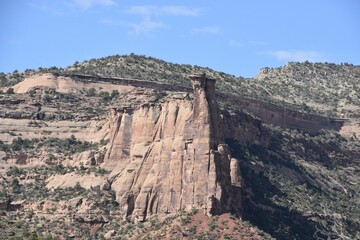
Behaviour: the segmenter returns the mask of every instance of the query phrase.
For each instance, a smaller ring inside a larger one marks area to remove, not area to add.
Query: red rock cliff
[[[208,214],[215,214],[230,211],[240,214],[241,210],[241,200],[240,196],[241,179],[238,160],[232,158],[223,136],[220,112],[215,96],[215,80],[209,79],[202,75],[190,76],[195,94],[193,100],[179,99],[152,106],[145,106],[138,109],[118,111],[114,110],[110,116],[110,139],[109,148],[105,157],[104,166],[112,170],[111,188],[116,191],[116,197],[120,204],[121,211],[124,216],[138,221],[142,221],[152,214],[164,215],[182,210],[188,211],[194,208],[202,209]]]

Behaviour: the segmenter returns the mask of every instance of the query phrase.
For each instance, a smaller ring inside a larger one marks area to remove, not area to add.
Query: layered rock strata
[[[110,116],[110,142],[103,166],[112,170],[112,176],[109,180],[111,187],[116,193],[116,197],[120,204],[121,211],[124,216],[138,221],[142,221],[152,214],[164,215],[170,213],[175,213],[182,210],[188,211],[194,208],[203,209],[208,215],[230,211],[241,214],[241,179],[238,160],[231,157],[229,149],[225,143],[222,128],[222,121],[220,111],[215,98],[215,80],[209,79],[202,75],[190,76],[192,83],[194,94],[193,100],[179,99],[152,106],[144,106],[138,109],[124,109],[120,111],[113,110]]]

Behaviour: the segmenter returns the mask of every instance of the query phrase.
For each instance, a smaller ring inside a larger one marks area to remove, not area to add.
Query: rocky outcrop
[[[83,141],[87,141],[98,142],[106,136],[107,132],[103,129],[97,130],[102,126],[108,126],[107,120],[75,121],[43,121],[35,120],[19,119],[5,118],[0,120],[0,139],[4,142],[10,144],[15,139],[20,136],[24,139],[31,139],[47,137],[60,138],[67,138],[73,135],[78,139]]]
[[[138,109],[113,110],[109,117],[110,121],[109,127],[110,137],[109,147],[104,160],[103,166],[112,170],[111,183],[111,188],[116,191],[116,197],[120,205],[121,212],[125,217],[140,221],[144,220],[150,215],[154,214],[163,215],[183,210],[188,211],[194,208],[201,209],[208,214],[215,214],[230,211],[240,214],[241,210],[241,197],[240,193],[241,181],[238,160],[231,157],[230,151],[225,142],[220,111],[215,96],[215,80],[201,76],[195,75],[191,77],[194,94],[193,100],[178,99],[151,106],[144,106]]]
[[[17,93],[26,93],[31,91],[40,90],[51,92],[70,93],[79,93],[85,90],[90,90],[88,89],[93,88],[97,90],[101,89],[103,91],[110,91],[115,89],[119,91],[127,91],[133,89],[133,86],[115,85],[110,85],[105,82],[100,82],[92,83],[90,82],[84,83],[80,81],[75,81],[78,79],[73,76],[72,78],[66,75],[62,76],[58,74],[52,73],[46,73],[42,74],[37,74],[26,78],[19,83],[13,86],[14,92]]]
[[[13,201],[10,199],[6,200],[8,201],[0,201],[0,210],[11,211],[16,211],[22,209],[24,206],[25,200],[17,201]]]

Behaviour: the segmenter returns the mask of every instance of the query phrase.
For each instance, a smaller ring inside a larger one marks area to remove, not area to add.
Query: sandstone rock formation
[[[32,90],[40,89],[45,90],[51,90],[62,93],[76,93],[93,88],[97,90],[101,89],[103,91],[110,91],[115,89],[119,91],[128,91],[134,88],[132,86],[116,85],[109,84],[103,83],[85,83],[66,76],[60,76],[56,74],[50,73],[46,73],[42,74],[39,74],[26,78],[19,83],[13,86],[14,92],[17,93],[26,93]]]
[[[143,221],[150,215],[154,214],[163,215],[169,213],[175,213],[181,210],[189,211],[194,208],[201,209],[208,214],[221,213],[225,211],[230,211],[241,214],[241,197],[240,193],[241,181],[238,160],[231,157],[230,151],[225,142],[222,130],[222,122],[219,108],[215,98],[215,80],[209,79],[202,75],[192,75],[191,79],[194,92],[193,100],[179,99],[152,106],[144,106],[138,109],[113,110],[110,117],[110,140],[109,147],[102,166],[112,170],[111,185],[112,189],[116,191],[116,197],[120,205],[121,212],[126,217],[139,221]]]

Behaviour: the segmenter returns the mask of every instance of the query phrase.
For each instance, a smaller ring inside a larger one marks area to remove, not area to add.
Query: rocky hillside
[[[297,105],[303,105],[304,109],[315,109],[317,112],[324,113],[329,116],[353,117],[359,117],[360,97],[360,90],[359,86],[360,76],[360,67],[349,64],[343,64],[339,65],[324,63],[312,63],[307,62],[303,63],[290,63],[283,67],[274,69],[266,68],[262,69],[254,79],[259,83],[267,90],[269,95],[282,101]]]
[[[329,64],[292,63],[283,68],[263,70],[255,79],[241,79],[205,68],[167,63],[153,58],[132,55],[111,57],[78,63],[66,69],[53,68],[2,75],[3,91],[0,95],[0,226],[5,239],[27,238],[124,239],[272,239],[359,239],[360,219],[360,142],[359,119],[348,111],[350,120],[345,121],[306,113],[311,111],[321,113],[325,105],[315,105],[297,112],[298,107],[278,92],[270,82],[277,82],[276,77],[286,75],[288,85],[311,82],[320,72],[298,72],[305,67],[322,69]],[[343,65],[327,71],[329,82],[343,76],[348,84],[355,80],[358,67]],[[288,90],[289,98],[299,93],[299,99],[311,101],[295,90]],[[206,72],[207,75],[194,75],[189,78],[190,72]],[[333,93],[332,87],[339,84],[329,83],[328,95]],[[350,95],[354,106],[357,92]],[[342,89],[351,86],[344,83]]]
[[[286,66],[274,69],[267,68],[261,69],[256,77],[247,79],[220,72],[204,67],[171,63],[154,58],[132,54],[123,56],[117,55],[75,63],[64,69],[55,67],[32,70],[28,69],[24,72],[14,72],[10,74],[0,74],[1,86],[15,85],[25,77],[44,72],[52,72],[74,74],[87,74],[108,77],[133,78],[185,86],[190,86],[186,76],[193,73],[204,73],[218,80],[218,91],[239,96],[239,95],[272,103],[302,112],[320,114],[325,116],[342,117],[360,117],[360,99],[358,85],[360,78],[360,66],[355,66],[351,64],[311,63],[307,62],[301,63],[290,63]]]

